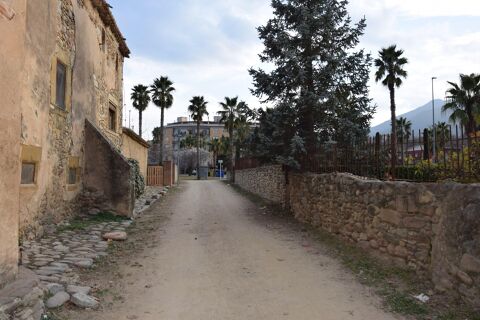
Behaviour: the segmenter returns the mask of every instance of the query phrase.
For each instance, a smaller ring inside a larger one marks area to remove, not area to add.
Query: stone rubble
[[[153,203],[163,196],[168,192],[169,188],[168,186],[164,187],[146,187],[145,193],[139,197],[135,203],[134,212],[134,217],[138,216],[139,215],[145,210],[149,208]]]
[[[84,268],[91,268],[97,259],[108,255],[109,242],[104,240],[127,240],[127,229],[133,221],[129,220],[119,221],[103,222],[86,226],[77,230],[58,230],[58,232],[50,232],[42,238],[35,241],[24,241],[21,261],[22,265],[18,279],[0,290],[0,320],[6,319],[21,320],[41,320],[46,308],[57,308],[69,301],[80,308],[98,308],[99,302],[95,297],[90,296],[91,288],[79,284],[78,270]],[[136,200],[134,212],[134,217],[139,215],[156,201],[168,192],[168,188],[158,187],[147,187],[145,194]],[[88,215],[95,215],[99,213],[91,211]],[[47,293],[49,297],[44,304]]]

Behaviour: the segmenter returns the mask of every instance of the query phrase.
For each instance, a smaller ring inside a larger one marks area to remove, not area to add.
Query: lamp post
[[[435,118],[435,109],[434,90],[434,80],[438,79],[436,77],[432,77],[432,128],[433,134],[432,132],[433,147],[433,151],[432,156],[434,163],[436,160],[436,137]]]

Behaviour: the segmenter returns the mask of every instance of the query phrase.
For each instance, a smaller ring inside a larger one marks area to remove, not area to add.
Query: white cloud
[[[125,81],[126,95],[130,95],[130,88],[137,83],[150,84],[155,77],[166,75],[175,81],[176,90],[174,107],[166,112],[166,121],[170,122],[187,113],[188,100],[194,95],[204,95],[210,103],[209,107],[211,118],[218,109],[218,102],[225,96],[238,95],[255,107],[259,106],[258,100],[250,95],[251,79],[246,70],[259,64],[257,55],[263,48],[256,35],[255,27],[265,24],[271,14],[270,1],[260,0],[213,0],[208,2],[197,0],[178,1],[179,8],[173,15],[158,19],[158,30],[150,30],[156,38],[161,22],[167,19],[172,28],[158,33],[157,43],[165,43],[165,50],[173,48],[179,55],[160,58],[155,50],[138,52],[133,48],[132,59],[126,60]],[[360,45],[376,56],[379,49],[394,43],[404,50],[409,62],[406,68],[410,74],[397,93],[397,111],[402,113],[424,104],[431,98],[431,76],[438,76],[435,86],[437,98],[442,98],[448,86],[446,81],[457,81],[459,73],[480,72],[480,19],[471,17],[480,17],[480,0],[439,1],[429,0],[350,0],[349,9],[355,21],[366,15],[368,27]],[[372,80],[370,84],[370,94],[378,108],[373,125],[389,119],[389,103],[388,90]],[[151,137],[151,130],[159,124],[159,109],[152,105],[145,113],[144,131]],[[160,7],[174,3],[156,0],[151,2]],[[133,122],[137,128],[137,111],[132,111]],[[131,105],[128,98],[126,104]]]
[[[387,12],[400,16],[427,17],[477,16],[480,15],[480,2],[477,0],[458,0],[453,2],[444,0],[350,0],[350,7],[359,12],[362,11],[376,16],[380,16]]]

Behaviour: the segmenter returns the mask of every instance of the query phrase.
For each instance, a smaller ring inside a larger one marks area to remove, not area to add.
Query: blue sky
[[[166,112],[166,122],[173,122],[178,116],[187,115],[188,100],[195,95],[203,95],[209,102],[210,119],[216,112],[220,101],[226,96],[238,96],[252,107],[261,107],[259,101],[250,95],[251,79],[247,71],[250,66],[259,66],[258,55],[263,47],[257,36],[256,27],[265,23],[271,15],[270,0],[139,0],[135,1],[110,0],[114,14],[132,52],[131,58],[126,60],[124,73],[126,101],[125,117],[128,125],[129,111],[131,110],[131,126],[139,127],[137,111],[132,108],[129,98],[131,87],[139,82],[148,86],[156,76],[167,75],[175,82],[176,91],[174,106]],[[404,50],[410,62],[406,68],[410,75],[397,94],[398,113],[402,113],[424,104],[431,99],[431,76],[439,77],[435,84],[436,98],[442,98],[448,86],[446,81],[456,81],[459,73],[480,72],[480,1],[474,0],[440,1],[436,0],[352,0],[348,8],[354,21],[366,15],[368,27],[360,45],[376,56],[379,48],[395,43]],[[378,106],[373,125],[389,119],[388,90],[371,80],[369,93]],[[152,104],[144,114],[144,137],[150,137],[152,129],[159,125],[160,111]]]

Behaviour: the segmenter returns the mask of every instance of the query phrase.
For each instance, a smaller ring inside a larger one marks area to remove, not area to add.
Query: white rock
[[[94,309],[94,308],[98,307],[99,303],[96,299],[83,293],[76,293],[71,297],[70,301],[76,305],[76,306],[84,308],[90,308]]]
[[[67,293],[63,291],[56,293],[53,297],[49,298],[46,303],[46,307],[51,309],[52,308],[57,308],[61,306],[65,303],[70,300],[70,295]]]
[[[416,296],[414,296],[414,298],[424,303],[428,302],[430,300],[429,296],[426,295],[422,293]]]
[[[108,240],[123,241],[127,239],[127,233],[123,231],[115,231],[117,232],[112,232],[106,233],[103,235],[103,239]]]

